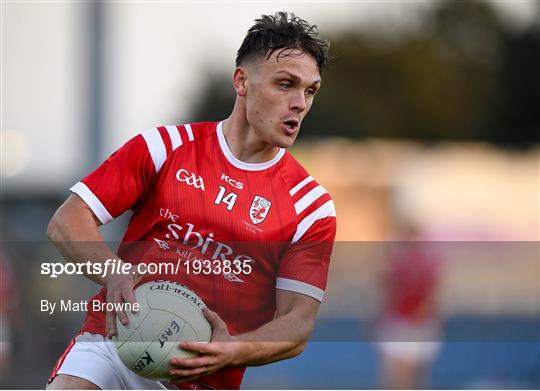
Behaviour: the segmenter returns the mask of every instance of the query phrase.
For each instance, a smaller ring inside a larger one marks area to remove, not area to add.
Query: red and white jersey
[[[119,258],[132,263],[176,262],[180,260],[237,260],[243,265],[250,264],[238,273],[225,270],[217,274],[215,268],[208,274],[181,267],[176,274],[146,276],[140,283],[153,279],[174,279],[195,291],[211,309],[217,312],[227,324],[232,335],[253,330],[273,319],[276,310],[275,297],[276,289],[298,292],[321,301],[325,290],[330,257],[336,229],[335,209],[331,197],[286,150],[281,149],[271,161],[256,164],[242,162],[231,153],[222,130],[222,123],[210,122],[187,125],[158,127],[146,131],[130,140],[93,172],[70,189],[85,201],[103,225],[130,209],[134,212],[118,251]],[[226,369],[200,381],[218,388],[239,388],[243,371],[235,369]],[[105,317],[103,312],[89,312],[82,330],[105,335]],[[103,290],[94,298],[104,300],[105,295]]]

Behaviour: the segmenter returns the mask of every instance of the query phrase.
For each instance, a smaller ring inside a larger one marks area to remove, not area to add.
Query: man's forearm
[[[76,263],[85,263],[89,261],[92,263],[101,263],[109,259],[116,259],[116,257],[112,251],[102,242],[91,242],[93,243],[67,240],[57,241],[52,240],[55,246],[66,261]],[[83,267],[83,275],[89,279],[101,285],[105,285],[104,276],[102,273],[91,273]]]
[[[304,320],[295,314],[291,313],[277,318],[266,324],[254,331],[233,337],[239,344],[239,349],[242,353],[230,364],[233,366],[254,366],[266,364],[294,357],[302,352],[306,344],[312,329],[312,322]]]

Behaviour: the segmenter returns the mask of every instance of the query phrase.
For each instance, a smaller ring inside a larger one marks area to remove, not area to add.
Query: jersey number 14
[[[231,211],[234,206],[235,203],[238,195],[236,193],[232,192],[231,192],[226,195],[225,194],[226,189],[222,186],[219,186],[219,192],[215,200],[215,204],[218,205],[221,203],[223,203],[227,205],[227,210]]]

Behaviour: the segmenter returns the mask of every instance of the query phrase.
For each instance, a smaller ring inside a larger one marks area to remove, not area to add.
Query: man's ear
[[[238,67],[234,70],[233,77],[233,84],[236,92],[238,96],[245,96],[247,92],[247,69],[243,67]]]

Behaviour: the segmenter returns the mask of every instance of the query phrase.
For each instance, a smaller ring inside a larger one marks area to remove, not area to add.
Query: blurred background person
[[[389,257],[383,265],[383,273],[381,277],[381,284],[383,292],[383,303],[381,309],[381,317],[376,327],[377,348],[380,358],[380,387],[384,389],[408,389],[429,388],[428,372],[440,349],[441,329],[441,322],[437,304],[437,291],[440,280],[437,256],[413,224],[403,224],[391,247]]]
[[[8,258],[2,253],[0,253],[0,386],[5,387],[10,385],[7,383],[12,366],[13,348],[13,340],[14,336],[13,329],[17,322],[18,294],[18,286],[15,282],[14,276]]]

